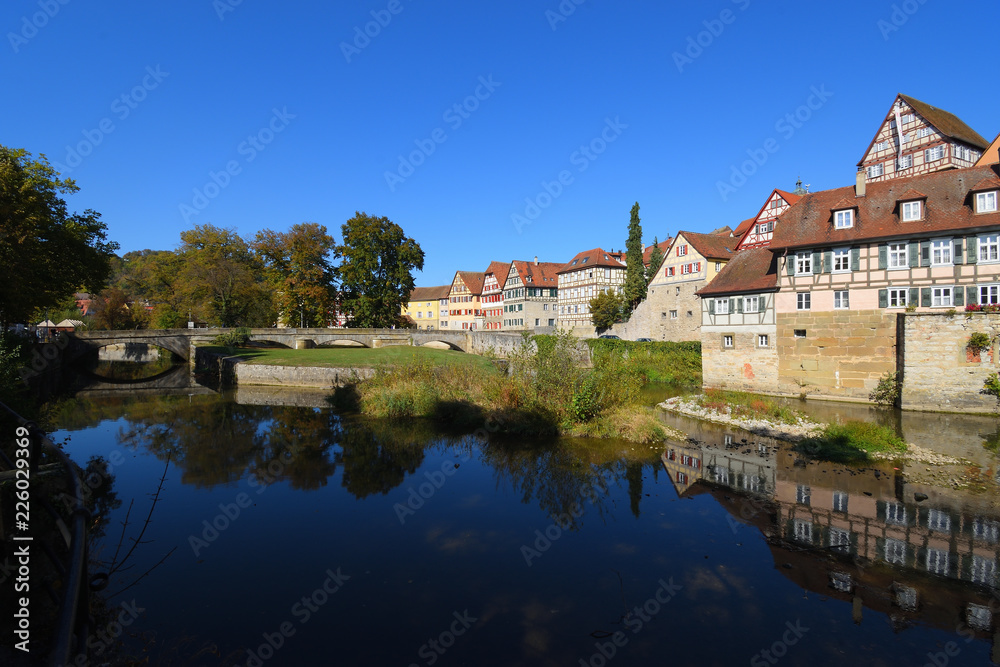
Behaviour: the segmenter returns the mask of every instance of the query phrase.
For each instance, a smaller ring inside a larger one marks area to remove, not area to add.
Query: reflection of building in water
[[[870,468],[856,469],[830,463],[802,462],[793,451],[755,443],[734,443],[730,440],[719,445],[688,443],[667,448],[662,458],[679,495],[696,493],[692,486],[700,479],[713,485],[712,495],[735,517],[758,528],[769,540],[777,568],[803,588],[852,603],[854,620],[860,623],[862,607],[885,613],[899,626],[918,621],[953,631],[969,628],[980,637],[987,637],[996,629],[995,612],[1000,609],[1000,580],[997,570],[1000,553],[1000,510],[992,506],[992,498],[906,482],[901,471]],[[994,641],[994,659],[1000,657],[1000,642]],[[735,497],[719,488],[742,492]],[[767,502],[753,496],[766,494]]]

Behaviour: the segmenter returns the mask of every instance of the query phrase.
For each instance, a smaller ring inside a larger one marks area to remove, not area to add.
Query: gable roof
[[[485,278],[485,273],[477,272],[458,271],[455,275],[462,280],[465,285],[474,296],[480,296],[482,295]]]
[[[580,252],[558,270],[557,274],[566,273],[588,267],[600,266],[601,267],[625,268],[624,264],[615,258],[624,255],[621,253],[607,252],[600,248],[596,248],[589,250]]]
[[[865,240],[901,237],[1000,226],[1000,212],[981,214],[974,213],[970,194],[974,187],[994,186],[1000,191],[1000,176],[990,167],[974,167],[965,169],[943,171],[870,183],[866,188],[866,196],[857,197],[853,186],[845,187],[808,194],[778,219],[770,249],[839,245]],[[911,189],[927,195],[923,220],[901,223],[897,202],[905,200]],[[834,229],[831,212],[845,202],[858,210],[852,228]]]
[[[484,281],[485,279],[485,275],[491,273],[495,276],[500,287],[502,289],[506,282],[509,272],[511,266],[510,262],[504,262],[492,261],[484,275]]]
[[[677,239],[682,235],[697,252],[707,259],[732,259],[738,239],[729,235],[705,234],[678,231]]]
[[[451,285],[443,285],[445,286],[423,287],[416,287],[411,292],[408,299],[410,302],[417,301],[428,301],[448,298],[450,293]]]
[[[1000,135],[999,133],[988,148],[984,150],[982,155],[974,166],[977,167],[993,164],[997,164],[1000,159]]]
[[[656,244],[652,244],[645,249],[642,260],[644,266],[648,267],[650,263],[653,250],[656,247],[660,247],[661,253],[665,254],[673,240],[669,235],[666,240]]]
[[[699,297],[729,294],[768,291],[777,289],[777,255],[768,248],[761,247],[747,249],[737,253],[707,285],[696,292]]]
[[[564,265],[560,263],[546,262],[531,262],[519,260],[515,260],[511,263],[524,284],[529,284],[533,286],[551,287],[554,288],[558,287],[558,278],[557,273]]]
[[[737,241],[737,245],[750,230],[757,219],[756,217],[742,221],[733,232],[734,237]]]

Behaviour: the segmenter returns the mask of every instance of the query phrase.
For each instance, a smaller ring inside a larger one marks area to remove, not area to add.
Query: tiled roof
[[[975,215],[972,207],[974,203],[970,193],[973,187],[990,186],[1000,189],[1000,179],[990,166],[937,172],[912,177],[892,179],[867,184],[865,197],[857,197],[853,186],[807,194],[799,202],[780,217],[771,242],[771,249],[839,245],[865,240],[908,236],[1000,226],[1000,212]],[[927,194],[924,220],[901,223],[897,204],[912,188]],[[858,208],[853,227],[835,230],[831,213],[843,200]]]
[[[510,262],[504,262],[492,261],[487,269],[486,274],[492,273],[496,278],[501,289],[502,289],[506,282],[510,268]]]
[[[558,280],[557,273],[564,265],[560,263],[546,262],[531,262],[519,260],[511,262],[517,271],[522,283],[534,286],[549,287],[553,288],[558,287]]]
[[[963,141],[982,150],[986,149],[990,143],[963,121],[953,114],[906,95],[901,94],[898,96],[939,131],[946,136]]]
[[[735,248],[738,242],[736,238],[726,235],[704,234],[689,232],[678,232],[679,237],[682,233],[685,239],[692,245],[697,252],[707,259],[729,259],[733,257]]]
[[[598,266],[602,267],[625,268],[624,263],[617,260],[615,257],[623,257],[624,253],[607,252],[600,248],[596,248],[578,254],[563,266],[556,274],[560,274],[578,270],[588,267]]]
[[[926,199],[926,195],[919,191],[914,188],[910,188],[910,189],[903,193],[898,197],[898,200],[903,201],[910,201],[920,199]]]
[[[974,166],[983,166],[993,164],[997,164],[1000,157],[1000,134],[998,134],[988,148],[984,150],[982,155]]]
[[[409,294],[409,302],[420,301],[426,301],[449,298],[451,286],[446,284],[445,286],[425,287],[417,287]]]
[[[755,217],[742,221],[733,232],[734,237],[738,243],[751,229],[757,218]]]
[[[648,267],[649,265],[654,247],[659,247],[662,253],[665,254],[673,240],[670,236],[664,241],[656,244],[652,244],[646,248],[643,254],[643,265]]]
[[[709,233],[713,234],[711,235],[716,235],[733,236],[733,230],[727,225],[720,228],[718,228]]]
[[[793,204],[799,200],[802,195],[800,195],[778,189],[774,190],[783,197],[789,205]]]
[[[478,296],[482,295],[485,278],[485,273],[479,272],[472,272],[460,271],[456,273],[462,280],[473,296]]]
[[[737,253],[723,268],[709,284],[696,292],[699,297],[773,290],[777,288],[777,255],[768,248],[751,248]]]

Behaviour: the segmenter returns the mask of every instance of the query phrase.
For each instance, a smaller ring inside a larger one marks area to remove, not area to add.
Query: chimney
[[[538,263],[538,258],[536,255],[534,258],[534,263],[537,267]]]
[[[856,196],[860,198],[861,197],[865,197],[866,193],[866,172],[864,168],[858,170],[857,174],[856,187]]]

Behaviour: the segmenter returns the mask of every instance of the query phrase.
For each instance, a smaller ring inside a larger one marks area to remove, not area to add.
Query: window
[[[1000,523],[978,517],[974,519],[972,526],[973,536],[979,540],[983,540],[994,544],[1000,541]]]
[[[756,296],[750,297],[744,297],[744,307],[743,309],[745,313],[755,313],[759,312],[760,302],[760,297]]]
[[[770,221],[765,223],[761,223],[757,225],[757,233],[762,234],[767,233],[772,231],[774,226],[774,221]],[[771,203],[774,205],[779,204],[778,200]]]
[[[928,513],[928,528],[933,531],[944,532],[951,533],[951,517],[946,513],[936,509],[930,509]]]
[[[724,315],[729,313],[729,298],[723,298],[721,299],[715,299],[715,313],[718,315]]]
[[[980,262],[992,262],[1000,260],[1000,234],[993,234],[979,237],[978,242],[978,258]]]
[[[849,309],[849,290],[834,291],[834,309]]]
[[[733,335],[724,335],[723,338],[723,348],[733,348],[734,344]]]
[[[853,219],[854,213],[853,209],[848,209],[835,212],[835,228],[840,229],[849,228],[853,227]]]
[[[851,254],[849,248],[844,248],[842,249],[837,249],[833,251],[833,272],[849,272],[851,265]]]
[[[794,522],[794,537],[796,541],[811,544],[812,542],[812,523],[807,521],[796,519]]]
[[[956,144],[953,149],[953,155],[958,159],[966,161],[972,161],[972,152],[969,148]]]
[[[688,246],[685,244],[681,244],[683,245],[679,245],[676,252],[677,256],[684,256],[687,254]]]
[[[905,564],[907,546],[905,542],[891,538],[885,540],[885,550],[884,557],[886,562],[892,564]]]
[[[996,561],[992,558],[988,558],[978,555],[973,556],[970,578],[973,583],[982,584],[993,586],[995,582],[996,574]]]
[[[906,525],[906,508],[900,503],[893,502],[886,505],[886,519],[887,523],[899,525]]]
[[[890,288],[888,291],[888,307],[893,308],[905,308],[908,304],[908,289],[904,288]]]
[[[811,306],[811,294],[808,292],[801,292],[797,294],[797,310],[810,310]]]
[[[934,287],[932,290],[932,307],[949,307],[953,306],[953,287]]]
[[[912,168],[913,158],[912,154],[908,154],[899,157],[898,162],[898,170]]]
[[[795,257],[795,273],[796,275],[812,273],[812,254],[807,252],[808,253],[798,253]]]
[[[769,348],[769,338],[767,334],[758,335],[758,348]]]
[[[995,305],[1000,304],[1000,286],[996,285],[988,285],[979,287],[979,305]]]
[[[804,339],[807,335],[807,330],[801,329],[794,329],[793,334],[794,338]]]
[[[976,193],[976,213],[994,212],[997,211],[997,191]]]
[[[715,265],[715,271],[717,272],[721,271],[722,265],[722,263],[720,262],[716,262]]]
[[[904,125],[905,124],[910,123],[915,121],[915,117],[914,114],[906,114],[901,117],[901,120]]]
[[[947,575],[949,568],[949,552],[933,548],[929,548],[927,554],[927,572],[940,575]]]
[[[671,277],[675,275],[675,268],[677,267],[670,266],[665,269],[665,277]]]
[[[950,238],[943,240],[935,240],[931,242],[931,266],[946,265],[952,265],[952,256],[953,244]]]
[[[540,325],[540,318],[536,318],[535,321],[535,325],[536,327]]]
[[[676,472],[676,479],[677,483],[682,484],[686,484],[688,480],[688,476],[684,473],[680,472]]]
[[[896,585],[896,604],[901,608],[912,611],[917,608],[917,590],[911,587],[902,586]]]
[[[922,216],[922,201],[913,201],[911,202],[904,202],[902,205],[902,218],[903,222],[920,220]]]
[[[882,151],[887,149],[888,147],[888,141],[879,141],[875,146],[875,150],[878,151]]]
[[[681,290],[679,286],[676,286],[675,289],[675,295],[680,295],[680,292]]]
[[[924,156],[925,162],[930,162],[942,159],[944,156],[944,146],[935,146],[937,147],[930,148],[924,151]]]
[[[888,244],[888,268],[893,269],[904,268],[908,268],[908,260],[907,243],[892,243]]]
[[[849,497],[847,493],[840,491],[833,491],[833,510],[837,512],[847,513],[848,509]]]
[[[796,502],[805,505],[810,505],[811,490],[809,485],[801,485],[797,485],[796,494]]]
[[[673,310],[669,311],[670,315],[670,319],[677,319],[678,317],[678,311],[676,310]]]
[[[932,135],[933,131],[931,128],[925,127],[919,129],[917,134],[918,138],[924,138]]]
[[[881,163],[869,166],[867,170],[869,178],[874,178],[882,176],[884,173],[884,165]]]

